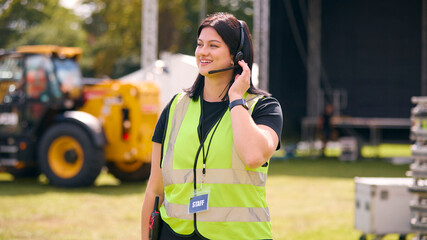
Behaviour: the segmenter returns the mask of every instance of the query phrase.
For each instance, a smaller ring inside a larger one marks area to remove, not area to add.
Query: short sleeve
[[[173,100],[173,98],[165,107],[162,112],[156,124],[152,139],[152,141],[158,143],[162,143],[163,141],[164,129],[165,131],[167,119],[171,104]]]
[[[257,125],[265,125],[273,129],[277,133],[279,140],[278,146],[277,146],[276,150],[280,149],[281,142],[281,136],[283,124],[283,118],[282,109],[279,102],[275,98],[271,97],[264,97],[259,100],[256,104],[252,114],[252,118]]]

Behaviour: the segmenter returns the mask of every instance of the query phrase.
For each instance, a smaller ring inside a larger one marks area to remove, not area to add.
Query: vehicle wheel
[[[404,234],[400,234],[399,236],[399,240],[406,240],[406,235]]]
[[[146,163],[139,161],[136,161],[132,162],[108,162],[107,165],[110,173],[111,173],[117,178],[122,181],[132,182],[143,181],[144,181],[148,179],[150,175],[151,165],[150,163]]]
[[[88,134],[81,128],[75,124],[67,123],[60,123],[50,128],[43,136],[40,142],[39,149],[39,163],[41,171],[46,175],[52,185],[63,187],[78,187],[91,185],[97,177],[105,163],[103,149],[94,146]]]
[[[362,234],[359,239],[360,240],[367,240],[367,238],[365,234]]]

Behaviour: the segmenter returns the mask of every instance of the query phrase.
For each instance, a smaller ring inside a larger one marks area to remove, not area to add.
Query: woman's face
[[[195,52],[196,60],[200,75],[207,76],[209,71],[214,70],[230,67],[233,63],[233,57],[230,53],[229,48],[214,28],[210,27],[204,27],[201,31],[199,36],[197,40],[197,46]]]

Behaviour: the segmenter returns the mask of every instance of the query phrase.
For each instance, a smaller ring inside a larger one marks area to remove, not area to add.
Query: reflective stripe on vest
[[[265,184],[268,167],[253,169],[247,168],[239,158],[232,143],[232,134],[230,114],[228,109],[222,119],[212,139],[212,145],[207,158],[206,167],[207,171],[203,186],[210,189],[209,204],[209,211],[197,213],[197,230],[204,236],[211,239],[265,239],[272,238],[271,233],[270,215],[265,198]],[[200,114],[200,101],[193,101],[184,93],[180,93],[171,104],[164,149],[162,165],[163,180],[165,189],[165,199],[160,210],[163,220],[177,233],[186,235],[194,232],[194,215],[188,213],[188,203],[194,192],[194,180],[193,169],[196,153],[199,143],[197,132]],[[245,98],[248,103],[250,114],[261,96],[247,94]],[[202,180],[201,162],[203,154],[200,154],[197,164],[196,173],[196,181],[198,189]],[[206,139],[210,139],[212,135],[211,130]],[[214,226],[221,227],[221,231],[216,230]],[[205,150],[209,141],[205,141]],[[252,231],[247,231],[248,227]]]
[[[262,218],[256,219],[256,221],[265,222],[270,221],[269,216],[268,209],[264,208],[260,208],[226,207],[209,207],[210,214],[205,214],[199,213],[197,217],[197,221],[208,222],[252,222],[256,216],[260,216]],[[188,213],[188,205],[181,204],[177,204],[169,203],[166,199],[163,203],[167,209],[170,208],[175,210],[169,214],[168,217],[179,218],[184,215],[184,219],[193,220],[193,215]]]

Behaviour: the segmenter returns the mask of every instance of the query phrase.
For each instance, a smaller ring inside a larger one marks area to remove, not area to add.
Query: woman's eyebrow
[[[221,41],[217,40],[209,40],[206,42],[212,42],[223,43]],[[204,42],[203,41],[203,40],[199,38],[198,41]]]

